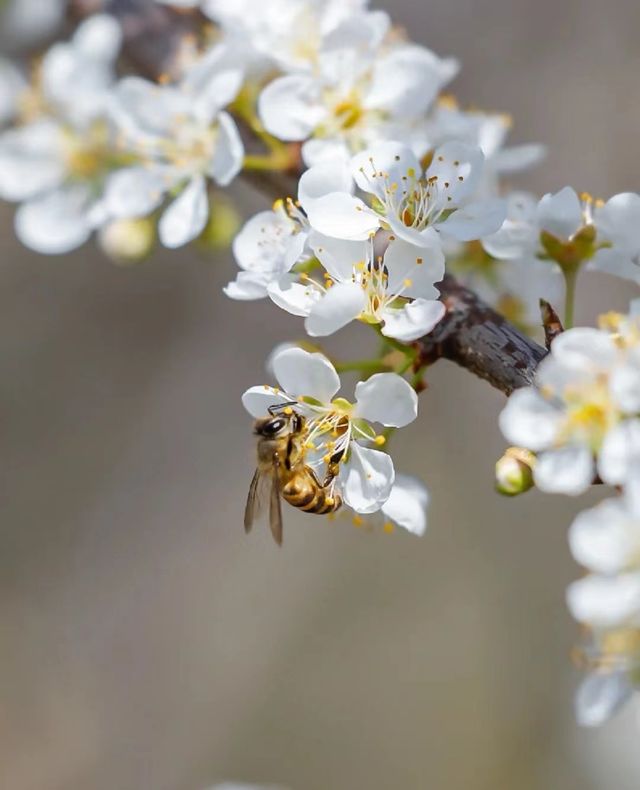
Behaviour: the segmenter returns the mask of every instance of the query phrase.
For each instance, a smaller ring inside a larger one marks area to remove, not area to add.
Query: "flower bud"
[[[510,447],[497,462],[495,467],[496,481],[496,490],[500,493],[507,496],[514,496],[525,492],[533,486],[533,476],[532,471],[535,460],[535,456],[530,451],[517,447]]]
[[[103,250],[116,264],[127,265],[141,261],[150,254],[154,246],[156,237],[154,221],[148,217],[136,219],[125,219],[115,220],[104,226],[99,233],[99,243]]]

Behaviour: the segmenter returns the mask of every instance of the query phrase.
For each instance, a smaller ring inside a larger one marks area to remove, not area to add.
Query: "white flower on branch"
[[[113,63],[120,49],[121,37],[119,25],[110,16],[100,15],[91,18],[79,26],[71,42],[55,44],[43,58],[36,88],[31,90],[25,105],[28,114],[25,124],[8,130],[0,136],[0,196],[5,199],[23,203],[16,213],[16,231],[23,244],[43,253],[63,253],[80,246],[106,219],[102,197],[105,178],[118,156],[112,133],[105,112],[114,78]]]
[[[305,317],[305,329],[310,336],[324,336],[332,334],[356,319],[381,326],[382,334],[407,344],[428,333],[444,317],[445,309],[435,285],[444,276],[444,256],[440,250],[419,250],[401,240],[390,239],[384,255],[377,252],[374,238],[359,242],[340,240],[313,234],[309,242],[324,270],[322,280],[306,272],[287,274],[267,286],[268,295],[279,306],[293,314]]]
[[[291,200],[276,202],[272,210],[258,213],[246,223],[233,242],[233,254],[241,270],[234,281],[228,284],[224,290],[227,296],[239,300],[251,300],[263,298],[268,295],[268,286],[292,269],[295,264],[307,260],[311,255],[307,242],[309,231],[308,222],[305,215],[297,208]]]
[[[625,461],[640,453],[640,431],[630,430],[635,426],[636,400],[625,401],[626,385],[617,383],[638,350],[621,348],[613,334],[603,330],[576,327],[561,334],[553,342],[550,354],[540,364],[536,374],[536,386],[517,390],[510,398],[500,417],[500,427],[508,441],[538,454],[534,469],[534,481],[540,489],[551,493],[580,494],[590,486],[597,472],[603,481],[614,484],[620,483],[626,476],[629,466]]]
[[[192,67],[178,84],[161,86],[136,77],[125,78],[117,86],[111,110],[127,148],[137,156],[141,163],[115,172],[108,180],[105,196],[107,210],[113,218],[134,218],[147,215],[159,208],[168,194],[175,199],[164,211],[159,223],[159,239],[166,247],[181,247],[197,237],[205,228],[210,210],[207,188],[207,178],[222,186],[228,185],[240,171],[243,162],[244,148],[234,121],[223,109],[235,98],[242,84],[242,70],[227,67],[224,49],[214,48]]]
[[[427,530],[427,514],[430,498],[428,490],[421,481],[414,477],[404,474],[397,473],[388,499],[382,505],[379,511],[365,515],[355,513],[352,518],[354,526],[363,526],[373,529],[382,528],[385,532],[392,533],[397,525],[415,536],[422,536]]]
[[[273,81],[261,92],[258,111],[266,129],[277,138],[289,141],[305,141],[301,151],[307,166],[338,159],[344,160],[380,140],[389,139],[392,134],[398,139],[410,140],[415,134],[415,123],[423,118],[441,89],[458,71],[457,61],[441,59],[424,47],[406,43],[376,49],[380,32],[375,25],[361,27],[360,38],[365,31],[364,42],[323,55],[316,73],[302,74],[288,74]]]
[[[322,186],[327,168],[317,166],[306,173],[301,181],[301,193],[306,180],[314,183],[314,200],[306,202],[301,194],[301,200],[313,228],[326,235],[344,239],[363,239],[379,228],[387,229],[397,237],[419,248],[440,249],[444,239],[468,241],[480,238],[501,226],[506,212],[504,202],[499,199],[475,201],[474,194],[482,173],[484,157],[479,148],[460,143],[447,143],[434,152],[431,163],[424,173],[420,162],[409,148],[398,142],[381,143],[355,156],[351,164],[353,178],[361,191],[369,196],[371,205],[347,193],[336,193],[331,178]]]
[[[340,456],[340,470],[337,483],[346,504],[358,513],[371,513],[379,510],[390,497],[395,475],[392,459],[388,454],[368,446],[384,444],[384,438],[376,433],[369,423],[377,423],[391,427],[405,427],[417,417],[417,394],[402,377],[394,373],[379,373],[356,385],[355,403],[335,397],[340,387],[340,379],[333,365],[322,354],[310,353],[298,348],[289,348],[275,354],[271,364],[280,388],[265,386],[252,387],[244,393],[242,400],[247,411],[256,418],[267,416],[269,407],[287,404],[307,419],[305,441],[306,461],[320,479],[324,478],[324,470],[331,457]],[[397,510],[398,519],[411,518]]]

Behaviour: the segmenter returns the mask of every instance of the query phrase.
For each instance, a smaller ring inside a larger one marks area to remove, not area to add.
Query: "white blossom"
[[[307,244],[309,232],[306,217],[294,204],[292,200],[277,201],[272,210],[258,213],[246,223],[233,242],[233,253],[240,270],[235,280],[229,283],[224,290],[227,296],[239,300],[252,300],[266,297],[268,293],[268,286],[292,269],[294,265],[309,258],[311,254]]]
[[[37,113],[26,124],[6,131],[0,136],[0,197],[22,203],[16,214],[16,232],[23,243],[41,253],[64,253],[80,245],[107,219],[101,195],[105,177],[116,155],[113,137],[104,113],[114,79],[113,62],[120,48],[121,34],[117,22],[107,15],[96,15],[80,25],[70,42],[55,44],[44,57],[40,69],[39,94],[31,99]]]
[[[576,328],[564,332],[553,341],[550,354],[540,363],[536,375],[536,386],[517,390],[510,398],[500,417],[500,428],[509,442],[529,449],[538,454],[534,469],[534,478],[537,486],[544,491],[577,495],[589,488],[597,471],[605,482],[618,483],[620,446],[620,432],[634,414],[625,413],[624,404],[611,383],[627,356],[625,349],[621,349],[613,335],[607,331],[588,328]]]
[[[228,185],[242,168],[244,150],[235,121],[222,109],[234,99],[242,84],[243,71],[227,67],[223,50],[215,48],[190,69],[179,84],[159,86],[137,77],[124,78],[117,87],[111,112],[129,147],[142,159],[141,164],[119,170],[110,177],[106,190],[106,206],[113,218],[133,218],[147,215],[160,207],[167,192],[174,198],[162,214],[159,224],[159,238],[165,246],[173,248],[181,246],[196,238],[203,230],[209,217],[207,178],[222,186]]]
[[[414,134],[414,126],[425,114],[444,84],[454,77],[459,65],[453,60],[440,58],[424,47],[404,42],[378,48],[383,28],[376,16],[374,24],[350,23],[348,27],[361,31],[356,37],[350,30],[352,45],[336,46],[334,51],[324,54],[315,72],[286,74],[270,83],[261,93],[258,105],[261,119],[269,132],[282,140],[305,141],[302,149],[303,159],[308,166],[339,159],[343,161],[377,141],[394,137],[409,140]]]
[[[503,201],[498,199],[474,201],[474,193],[482,172],[484,157],[479,148],[460,143],[447,143],[435,151],[431,163],[424,174],[419,161],[409,147],[397,142],[381,143],[355,156],[351,162],[352,175],[359,189],[369,197],[371,205],[348,193],[336,194],[331,181],[326,184],[325,193],[317,185],[315,199],[308,205],[302,201],[312,227],[322,233],[344,239],[363,239],[379,228],[387,229],[400,239],[421,248],[438,248],[442,246],[442,237],[458,241],[469,241],[487,235],[502,225],[506,209]],[[304,175],[320,184],[324,170],[319,166]]]
[[[270,406],[287,403],[307,419],[305,439],[306,461],[313,470],[321,470],[328,462],[330,457],[340,453],[342,458],[337,483],[346,504],[359,513],[374,513],[389,499],[395,477],[392,459],[388,454],[368,446],[383,444],[369,423],[379,423],[386,426],[403,427],[413,421],[417,414],[417,395],[407,382],[396,373],[379,373],[356,385],[354,403],[335,397],[340,387],[340,379],[332,364],[321,354],[307,352],[299,348],[288,348],[277,353],[272,360],[272,367],[280,388],[265,386],[252,387],[244,393],[242,400],[247,411],[256,418],[267,416]],[[318,478],[323,480],[324,474],[320,471]]]
[[[364,241],[348,241],[312,234],[309,243],[324,269],[323,279],[316,278],[305,272],[301,274],[286,274],[269,284],[267,291],[272,301],[292,314],[305,317],[305,330],[312,336],[324,336],[334,333],[355,319],[381,326],[381,334],[408,343],[428,333],[444,317],[445,309],[435,285],[444,276],[444,258],[440,250],[420,250],[401,240],[390,240],[384,254],[377,253],[375,238]]]

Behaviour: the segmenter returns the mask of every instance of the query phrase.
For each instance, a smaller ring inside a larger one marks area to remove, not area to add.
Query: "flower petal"
[[[548,193],[539,202],[537,210],[537,221],[539,227],[561,240],[570,240],[583,225],[582,207],[575,190],[570,187],[566,187],[554,194]]]
[[[223,288],[223,292],[230,298],[235,300],[246,301],[261,299],[267,297],[267,288],[270,281],[269,277],[263,273],[250,271],[240,271],[237,275],[235,280],[230,282]]]
[[[560,493],[575,496],[585,492],[592,484],[595,474],[595,466],[591,452],[586,446],[578,445],[569,445],[543,452],[537,459],[534,469],[534,480],[537,487],[547,493]]]
[[[493,233],[502,227],[506,214],[506,204],[502,199],[496,198],[468,204],[462,208],[455,211],[443,222],[438,225],[440,230],[458,241],[472,241]]]
[[[610,485],[621,485],[627,482],[631,473],[637,466],[640,461],[640,419],[630,419],[623,422],[611,429],[605,436],[598,458],[598,471],[602,480]]]
[[[561,412],[551,403],[544,398],[534,387],[517,390],[511,395],[505,407],[500,414],[499,419],[500,428],[506,439],[514,445],[521,446],[536,452],[550,447],[556,436],[562,416]]]
[[[310,76],[302,75],[287,75],[276,79],[264,88],[258,100],[258,109],[261,121],[268,132],[281,140],[294,141],[305,140],[322,121],[327,113],[321,103],[320,84]]]
[[[88,190],[79,184],[77,187],[64,188],[22,204],[15,215],[15,227],[17,236],[24,245],[42,254],[62,254],[78,248],[89,238],[94,227],[90,217],[91,202]]]
[[[605,500],[594,507],[580,513],[574,520],[569,531],[569,541],[572,553],[577,562],[595,572],[605,574],[615,574],[623,570],[628,562],[635,557],[640,549],[640,528],[636,527],[635,517],[627,511],[624,499],[618,497]]]
[[[395,239],[389,243],[384,255],[384,264],[388,272],[387,293],[392,294],[402,293],[403,296],[433,300],[439,298],[440,294],[434,284],[444,278],[445,268],[445,257],[440,247],[421,249],[416,249],[415,245],[401,239]]]
[[[612,576],[590,575],[572,583],[567,590],[567,604],[574,618],[580,622],[588,624],[594,628],[613,628],[624,625],[636,620],[640,611],[640,574],[636,572]]]
[[[107,209],[112,217],[119,218],[134,218],[146,216],[156,209],[161,203],[166,190],[170,188],[171,183],[161,169],[138,166],[119,170],[110,175],[105,186],[105,200]]]
[[[356,442],[352,442],[350,446],[351,450],[349,460],[342,464],[339,478],[344,500],[346,504],[358,513],[365,514],[377,511],[390,496],[395,477],[392,459],[388,454],[377,450],[362,447]]]
[[[582,681],[575,698],[574,706],[577,723],[581,726],[590,727],[599,727],[608,721],[632,695],[633,688],[625,672],[608,672],[604,674],[593,672]]]
[[[186,244],[194,239],[204,230],[209,214],[209,207],[204,176],[193,176],[193,178],[182,192],[165,211],[158,225],[159,237],[163,245],[169,248],[177,248]]]
[[[287,394],[276,388],[271,387],[267,385],[250,387],[242,396],[242,403],[246,410],[255,418],[265,417],[269,412],[269,407],[287,402],[291,400]]]
[[[221,186],[227,186],[242,169],[244,156],[244,147],[238,130],[234,121],[228,113],[222,111],[218,116],[218,131],[213,158],[206,172]]]
[[[400,309],[387,308],[383,313],[384,325],[381,330],[382,334],[405,343],[410,343],[429,333],[442,319],[447,311],[443,302],[421,299],[416,299]]]
[[[353,157],[351,164],[351,170],[353,178],[360,189],[384,200],[387,188],[394,183],[401,184],[403,178],[412,173],[414,178],[419,177],[421,170],[420,163],[411,149],[405,144],[398,142],[384,141],[376,144]]]
[[[403,474],[397,474],[389,497],[381,509],[385,516],[411,533],[420,536],[425,533],[427,526],[427,510],[429,503],[429,492],[419,479]]]
[[[484,155],[480,147],[460,142],[453,141],[442,144],[434,153],[433,160],[426,173],[426,178],[437,179],[438,193],[441,197],[442,204],[450,208],[458,207],[466,201],[476,190],[480,182],[484,165]]]
[[[395,373],[379,373],[372,376],[365,381],[358,383],[355,390],[356,404],[354,416],[373,422],[377,422],[389,427],[403,427],[414,421],[417,417],[418,399],[416,392],[405,379]]]
[[[365,293],[359,284],[348,282],[335,283],[313,306],[305,322],[305,328],[308,334],[313,337],[330,335],[337,331],[359,316],[365,307],[366,301]]]
[[[307,284],[300,283],[295,275],[286,274],[275,280],[271,279],[267,286],[267,294],[276,305],[293,315],[305,317],[309,315],[313,307],[322,296],[319,290]]]
[[[273,358],[273,368],[277,381],[286,392],[295,396],[304,396],[313,398],[323,404],[330,402],[340,387],[340,379],[335,369],[329,360],[323,355],[319,353],[310,353],[299,348],[290,348],[284,350]]]

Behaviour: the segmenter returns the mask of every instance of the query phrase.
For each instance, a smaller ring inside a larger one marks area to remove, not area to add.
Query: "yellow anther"
[[[305,272],[301,272],[303,273],[300,273],[300,279],[303,281],[307,281],[311,278],[309,278],[309,274]]]
[[[288,416],[291,416],[293,413],[293,409],[290,407],[286,407],[283,409],[283,413]]]
[[[381,435],[379,435],[375,437],[374,442],[377,446],[381,446],[385,444],[386,440],[385,436]]]
[[[393,523],[389,521],[388,521],[384,523],[383,529],[386,534],[391,534],[395,531],[395,527]]]
[[[333,497],[326,497],[325,500],[326,505],[331,506],[333,506],[335,501]]]
[[[410,168],[408,168],[407,173],[408,176],[412,178],[414,178],[416,174],[416,172],[414,168],[412,167]]]
[[[284,202],[282,199],[279,199],[275,200],[272,206],[272,211],[277,211],[283,208]]]
[[[404,286],[407,287],[407,288],[412,286],[413,285],[413,281],[411,279],[407,278],[403,281]]]
[[[416,260],[416,264],[420,265],[423,264],[423,258],[421,257],[417,257]]]
[[[355,527],[359,527],[363,525],[364,521],[364,520],[360,515],[356,514],[352,517],[352,522]]]
[[[596,208],[600,208],[604,207],[605,203],[605,201],[601,199],[596,199],[594,202],[594,204]]]
[[[593,203],[593,198],[590,193],[586,192],[582,192],[580,195],[580,200],[584,202],[589,204]]]
[[[327,454],[323,456],[323,462],[327,464],[329,464],[331,461],[331,454]]]
[[[317,448],[316,447],[313,442],[309,441],[307,441],[304,446],[306,450],[314,450]]]

